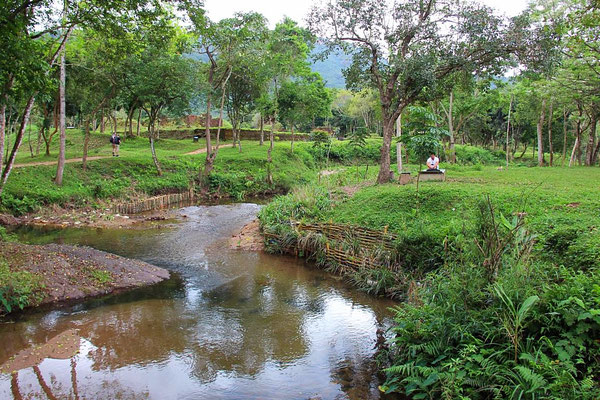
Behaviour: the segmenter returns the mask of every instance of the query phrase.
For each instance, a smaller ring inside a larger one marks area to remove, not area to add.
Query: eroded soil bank
[[[138,260],[129,259],[102,251],[96,250],[89,247],[56,244],[42,245],[30,245],[6,242],[0,242],[0,258],[7,262],[11,271],[27,271],[39,280],[35,296],[35,305],[40,305],[65,302],[107,294],[153,284],[169,278],[169,271]]]
[[[31,226],[76,227],[109,228],[145,229],[151,226],[155,221],[176,220],[186,217],[179,214],[176,209],[162,209],[138,214],[128,215],[123,215],[112,212],[108,209],[77,208],[71,209],[65,209],[58,207],[54,207],[47,209],[43,209],[38,212],[17,217],[5,214],[0,214],[0,225],[7,226],[16,226],[27,225]]]

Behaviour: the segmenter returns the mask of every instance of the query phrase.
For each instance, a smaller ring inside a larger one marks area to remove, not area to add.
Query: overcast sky
[[[270,26],[274,27],[275,23],[281,21],[284,16],[290,17],[303,25],[306,14],[314,2],[305,0],[296,0],[294,1],[286,0],[205,0],[205,8],[208,12],[210,18],[217,21],[224,18],[232,16],[234,12],[241,11],[257,11],[264,15],[269,21]],[[508,16],[514,16],[523,11],[529,2],[526,0],[478,0],[481,2],[498,10],[502,13]]]

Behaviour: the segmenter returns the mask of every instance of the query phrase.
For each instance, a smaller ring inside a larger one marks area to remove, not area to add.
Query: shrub
[[[505,160],[504,152],[492,152],[488,150],[473,146],[463,145],[456,145],[455,148],[457,163],[467,165],[484,164],[498,164]],[[447,151],[447,158],[449,158],[449,154]]]
[[[596,339],[600,334],[600,275],[597,267],[591,266],[584,272],[565,267],[558,269],[551,263],[532,262],[520,254],[525,236],[519,232],[525,227],[502,221],[508,227],[496,226],[503,261],[490,275],[489,256],[482,261],[472,251],[466,262],[454,263],[427,276],[417,301],[395,307],[395,324],[389,350],[391,365],[385,369],[387,380],[381,389],[388,392],[403,392],[412,398],[509,399],[596,399],[600,395],[599,374],[600,343]],[[477,226],[488,229],[497,223],[482,212]],[[489,242],[489,234],[478,230],[476,238],[482,247]],[[513,241],[511,245],[504,250],[506,240]],[[569,245],[567,252],[575,245]]]
[[[26,271],[21,271],[13,272],[5,260],[0,260],[0,314],[12,312],[16,308],[22,309],[27,306],[36,304],[41,299],[43,286],[40,278]]]

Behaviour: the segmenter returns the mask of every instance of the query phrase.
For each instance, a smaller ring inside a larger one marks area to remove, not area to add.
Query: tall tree
[[[239,53],[250,47],[252,42],[256,40],[256,32],[263,32],[265,21],[263,16],[257,13],[236,13],[233,18],[224,19],[218,22],[213,22],[204,15],[196,13],[189,13],[200,39],[199,45],[201,52],[207,56],[208,60],[207,73],[206,71],[208,85],[206,99],[207,106],[206,113],[206,137],[207,153],[203,173],[203,179],[211,173],[219,148],[220,133],[224,110],[227,86],[233,72],[233,66]],[[220,100],[219,115],[219,127],[217,128],[216,147],[212,148],[210,126],[210,121],[212,102],[215,95],[219,96]]]
[[[270,101],[263,101],[271,112],[271,129],[269,135],[269,146],[267,150],[267,183],[273,184],[272,171],[272,153],[274,146],[274,134],[275,124],[279,115],[279,99],[281,86],[293,76],[299,76],[306,75],[309,69],[307,57],[315,42],[315,37],[307,30],[301,27],[293,20],[285,18],[282,22],[278,23],[270,36],[267,47],[270,56],[266,62],[266,68],[270,77],[269,92]]]
[[[254,31],[249,40],[242,41],[239,46],[238,51],[233,54],[232,72],[227,85],[226,102],[227,113],[232,125],[234,145],[237,141],[240,153],[242,150],[240,128],[241,122],[256,108],[256,104],[265,89],[268,79],[264,65],[264,59],[268,57],[266,50],[266,43],[268,36],[268,30],[265,19],[260,15],[256,14],[254,23],[248,25],[248,29]]]
[[[291,151],[293,152],[295,139],[294,132],[294,128],[296,124],[309,122],[313,121],[316,117],[326,117],[330,114],[331,97],[324,85],[322,78],[315,72],[291,81],[285,82],[280,89],[279,98],[279,108],[281,119],[286,122],[291,131],[292,136],[291,145]]]
[[[396,120],[405,108],[419,100],[429,100],[444,80],[458,70],[479,71],[500,66],[505,58],[515,50],[521,36],[513,34],[505,22],[486,7],[454,0],[438,0],[385,2],[377,0],[335,0],[322,7],[315,7],[310,14],[309,24],[313,32],[324,40],[330,49],[340,48],[353,56],[353,63],[346,73],[347,85],[357,87],[373,86],[378,90],[383,122],[383,143],[380,159],[379,184],[390,180],[390,148]]]

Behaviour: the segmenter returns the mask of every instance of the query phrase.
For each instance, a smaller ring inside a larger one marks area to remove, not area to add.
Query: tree
[[[272,153],[274,145],[274,129],[279,113],[279,98],[281,86],[292,76],[299,76],[306,75],[309,69],[306,59],[310,51],[314,47],[315,38],[309,31],[300,27],[296,22],[286,17],[282,22],[278,23],[269,38],[267,49],[270,56],[266,62],[266,69],[270,77],[269,94],[270,100],[264,100],[263,104],[268,106],[268,108],[271,112],[271,128],[269,136],[269,146],[267,150],[267,183],[273,184],[272,171]]]
[[[266,40],[268,36],[268,31],[265,18],[256,13],[252,24],[248,24],[247,29],[254,31],[249,40],[244,40],[233,55],[232,72],[227,85],[226,102],[227,113],[232,125],[234,146],[237,140],[240,153],[242,150],[239,128],[241,123],[257,105],[258,100],[262,94],[269,78],[265,73],[264,59],[268,57],[266,50]]]
[[[141,106],[148,116],[148,131],[151,154],[159,176],[163,173],[156,154],[155,143],[157,139],[156,132],[156,125],[162,111],[166,109],[177,110],[182,114],[189,108],[190,101],[198,86],[196,82],[197,70],[195,61],[183,57],[177,53],[170,52],[161,46],[160,48],[151,47],[145,50],[132,66],[132,70],[136,70],[136,77],[133,85],[135,94]]]
[[[91,26],[109,31],[116,30],[123,22],[135,19],[153,19],[156,13],[162,10],[161,4],[151,0],[134,0],[126,2],[119,0],[72,0],[68,2],[69,7],[65,10],[58,9],[52,0],[9,0],[0,9],[0,31],[2,32],[0,46],[0,115],[0,150],[4,147],[5,121],[5,105],[17,95],[22,108],[19,130],[9,158],[3,171],[0,186],[0,194],[10,174],[17,153],[20,147],[36,97],[51,81],[50,74],[61,54],[68,38],[75,27]]]
[[[314,120],[317,117],[326,117],[330,114],[331,97],[329,93],[325,88],[324,83],[319,74],[312,73],[292,81],[285,82],[281,87],[279,94],[279,107],[281,119],[286,122],[291,131],[292,136],[291,147],[293,153],[294,139],[294,127],[296,124]]]
[[[518,37],[509,35],[509,30],[505,23],[487,7],[451,0],[404,1],[391,3],[375,0],[336,0],[322,7],[314,7],[308,20],[313,33],[323,38],[330,50],[338,48],[353,56],[353,63],[345,73],[347,84],[352,87],[374,87],[378,91],[383,121],[383,143],[380,160],[379,184],[390,180],[390,149],[396,120],[405,108],[419,100],[428,100],[438,95],[437,90],[445,79],[458,70],[476,71],[498,68],[516,46]]]
[[[203,54],[207,56],[208,60],[206,73],[208,86],[206,96],[207,107],[206,112],[206,137],[207,153],[203,173],[203,178],[207,177],[212,171],[219,148],[221,123],[223,119],[223,114],[228,84],[233,72],[233,66],[238,56],[251,46],[251,43],[255,41],[255,33],[263,31],[265,23],[264,17],[257,13],[236,13],[233,18],[224,19],[215,23],[202,14],[191,13],[190,15],[196,31],[200,38],[199,46]],[[220,95],[219,122],[216,138],[216,147],[212,148],[209,119],[211,114],[212,100],[215,94]]]
[[[375,121],[380,117],[378,97],[376,91],[369,88],[368,89],[364,89],[354,94],[350,100],[348,107],[348,113],[356,120],[358,126],[358,121],[362,121],[364,125],[364,130],[369,134],[375,132]]]

